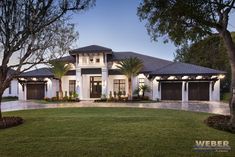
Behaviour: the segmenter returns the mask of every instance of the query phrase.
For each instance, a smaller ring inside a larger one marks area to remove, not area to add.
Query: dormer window
[[[96,63],[100,63],[100,59],[98,58],[96,58]]]

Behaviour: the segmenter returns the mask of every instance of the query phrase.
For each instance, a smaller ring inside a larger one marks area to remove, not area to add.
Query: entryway
[[[90,98],[100,98],[101,96],[102,85],[102,81],[101,76],[91,76],[90,79]]]

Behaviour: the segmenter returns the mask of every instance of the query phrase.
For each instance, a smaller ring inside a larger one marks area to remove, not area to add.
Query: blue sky
[[[76,26],[79,33],[79,38],[77,42],[73,47],[76,48],[80,47],[94,44],[103,46],[111,48],[115,51],[132,51],[165,59],[173,60],[176,48],[173,43],[168,43],[164,44],[162,39],[159,39],[158,42],[151,41],[150,37],[147,33],[144,22],[141,22],[136,14],[137,12],[137,8],[141,0],[96,0],[96,6],[95,6],[87,11],[73,16],[72,21]],[[230,21],[230,30],[235,31],[235,16],[233,15]]]

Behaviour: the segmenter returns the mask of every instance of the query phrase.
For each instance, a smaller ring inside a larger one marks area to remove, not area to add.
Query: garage
[[[209,101],[209,82],[189,82],[188,87],[189,88],[188,95],[188,99],[191,100],[198,100]]]
[[[182,100],[182,83],[180,82],[171,82],[173,83],[167,82],[162,82],[161,85],[161,99],[164,100]]]
[[[27,99],[43,99],[45,95],[44,96],[45,92],[44,94],[45,84],[43,83],[39,84],[27,84]]]

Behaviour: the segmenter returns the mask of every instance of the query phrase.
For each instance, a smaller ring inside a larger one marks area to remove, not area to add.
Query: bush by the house
[[[19,125],[23,123],[23,119],[20,117],[4,117],[0,119],[0,129],[2,129],[11,127]]]
[[[227,131],[233,133],[235,133],[235,128],[232,128],[229,124],[229,123],[231,116],[225,115],[212,115],[214,116],[209,116],[204,122],[210,127],[220,130]]]

